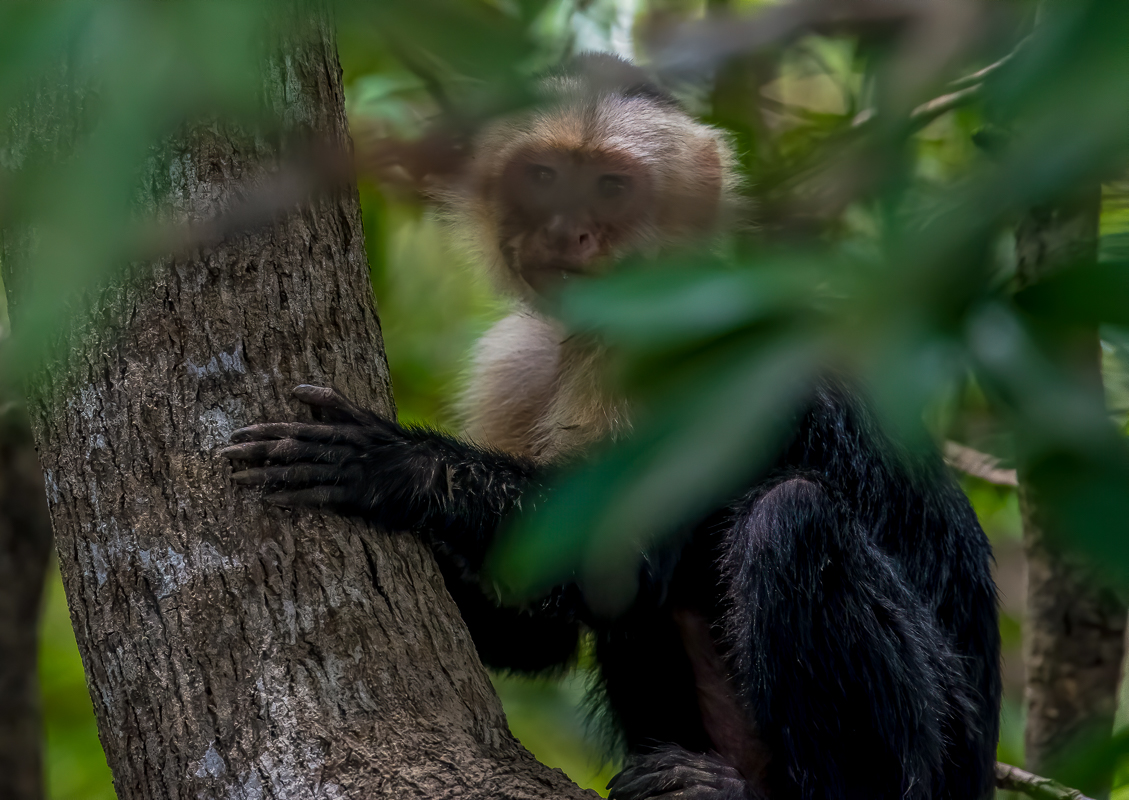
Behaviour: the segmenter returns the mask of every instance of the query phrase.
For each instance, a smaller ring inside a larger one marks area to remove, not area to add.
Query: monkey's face
[[[503,169],[500,186],[501,218],[499,246],[509,268],[536,292],[545,293],[571,277],[598,273],[614,254],[630,244],[650,222],[653,188],[647,169],[629,154],[613,151],[574,151],[551,149],[525,149],[516,154]]]

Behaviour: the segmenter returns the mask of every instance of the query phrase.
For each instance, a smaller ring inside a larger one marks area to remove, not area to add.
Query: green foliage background
[[[925,52],[854,32],[795,36],[723,65],[678,74],[689,105],[733,133],[756,226],[708,251],[627,268],[621,277],[562,297],[560,312],[578,328],[598,331],[621,348],[623,381],[639,393],[644,412],[637,444],[598,453],[589,468],[563,477],[561,497],[583,497],[564,513],[528,520],[495,561],[498,576],[519,592],[553,579],[553,568],[580,569],[609,553],[623,571],[643,543],[742,476],[738,455],[764,451],[792,383],[829,359],[867,381],[892,426],[926,417],[934,438],[954,438],[1028,468],[1049,488],[1074,545],[1100,555],[1117,581],[1129,574],[1129,455],[1123,438],[1129,407],[1129,202],[1124,173],[1129,149],[1129,10],[1122,0],[1046,0],[1040,29],[969,98],[924,125],[909,123],[914,106],[953,89],[950,81],[1000,59],[1031,34],[1034,3],[1000,0],[975,37],[953,42],[948,63],[924,69]],[[19,353],[4,369],[17,375],[64,317],[66,302],[138,252],[137,175],[156,175],[153,152],[186,121],[205,113],[239,125],[270,127],[269,106],[254,78],[263,2],[76,0],[48,4],[13,0],[0,7],[0,143],[18,129],[34,95],[49,93],[63,55],[97,87],[99,109],[83,147],[63,161],[52,158],[54,142],[19,141],[0,148],[0,227],[33,222],[43,232],[36,264],[39,287],[27,293]],[[524,76],[583,49],[625,49],[638,20],[697,20],[707,8],[700,0],[392,0],[336,4],[350,112],[359,137],[418,134],[445,100],[428,87],[433,77],[463,109],[520,105]],[[445,241],[437,222],[406,195],[364,180],[362,198],[373,279],[402,419],[449,427],[471,344],[507,306]],[[52,800],[96,800],[113,797],[60,587],[53,578],[45,603],[40,659]],[[1013,225],[1030,206],[1051,204],[1099,181],[1103,186],[1101,268],[1015,298]],[[495,676],[514,731],[542,760],[597,788],[611,774],[589,740],[580,699],[589,676],[583,656],[578,670],[560,680]],[[1015,492],[968,478],[963,483],[996,549],[1004,592],[1002,626],[1007,680],[1000,759],[1022,764],[1022,712],[1018,670],[1022,600],[1014,580],[1019,524]],[[1108,413],[1066,371],[1047,342],[1056,327],[1101,324]],[[671,465],[693,459],[703,486],[670,482]],[[707,38],[679,54],[708,63],[717,50]],[[771,4],[744,0],[709,5],[749,14]],[[757,386],[756,403],[732,403],[734,387]],[[615,534],[623,515],[644,521],[639,530]],[[637,52],[669,65],[670,51]]]

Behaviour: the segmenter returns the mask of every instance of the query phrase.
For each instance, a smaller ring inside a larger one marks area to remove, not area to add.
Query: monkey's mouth
[[[532,289],[539,294],[554,291],[571,281],[588,276],[592,271],[576,264],[548,263],[523,265],[520,271],[521,276]]]

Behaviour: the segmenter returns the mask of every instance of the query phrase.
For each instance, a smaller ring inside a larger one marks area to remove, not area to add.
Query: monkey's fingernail
[[[264,495],[264,501],[277,507],[290,509],[297,508],[299,504],[291,493],[283,492],[278,493],[273,493]]]
[[[257,426],[247,426],[233,431],[230,437],[230,441],[234,444],[245,442],[258,438]]]
[[[323,399],[332,394],[332,390],[325,387],[320,387],[308,384],[303,384],[293,388],[292,395],[301,400],[314,399]]]

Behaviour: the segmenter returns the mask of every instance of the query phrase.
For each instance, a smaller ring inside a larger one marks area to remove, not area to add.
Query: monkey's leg
[[[901,576],[897,565],[875,546],[855,522],[847,504],[816,477],[797,476],[762,488],[752,497],[733,528],[724,561],[731,607],[724,624],[733,647],[732,662],[759,734],[770,752],[766,784],[772,797],[905,799],[936,797],[944,757],[941,721],[952,712],[945,699],[947,682],[953,681],[952,657],[942,636]]]
[[[566,664],[575,657],[579,642],[580,630],[578,606],[581,601],[574,586],[559,587],[546,596],[519,608],[500,606],[496,600],[484,593],[480,582],[465,574],[440,552],[436,554],[448,588],[472,637],[481,660],[489,667],[525,673],[537,673]]]

